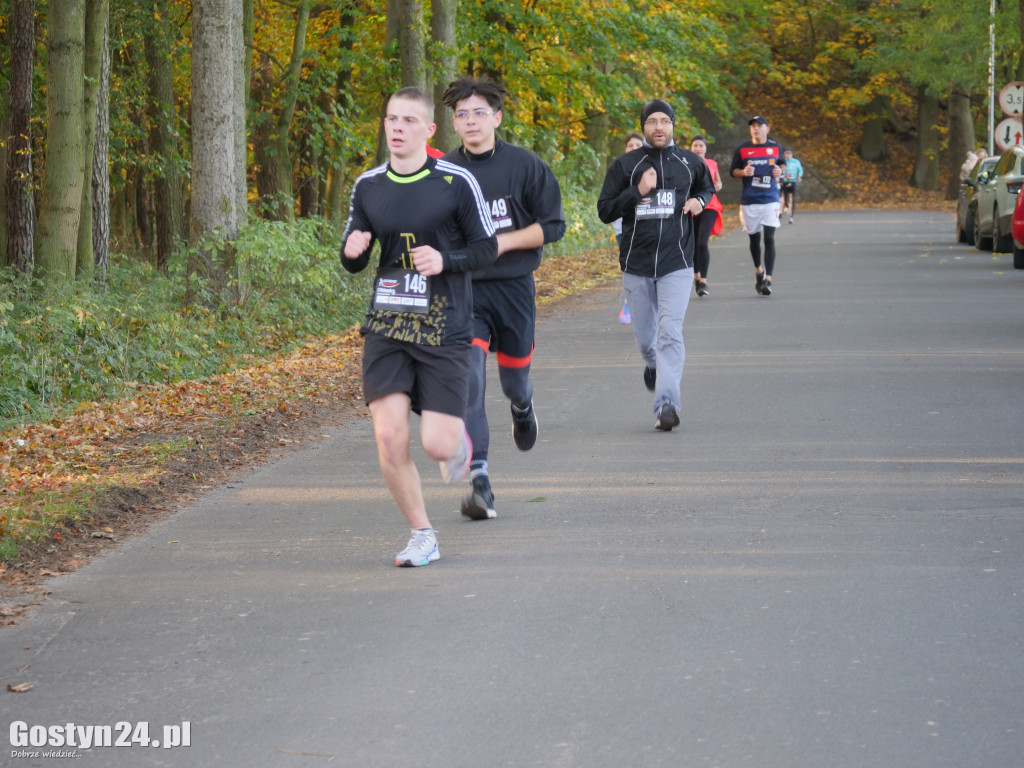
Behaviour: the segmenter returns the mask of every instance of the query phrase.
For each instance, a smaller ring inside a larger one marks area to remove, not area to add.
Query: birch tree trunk
[[[95,260],[94,264],[98,279],[105,279],[109,264],[110,220],[111,207],[109,169],[109,105],[111,62],[109,43],[109,14],[103,32],[104,39],[101,62],[101,71],[96,98],[96,123],[94,149],[91,178],[93,222],[92,233],[92,247]]]
[[[7,240],[6,263],[20,273],[28,274],[32,273],[34,254],[35,216],[33,190],[33,174],[31,144],[32,78],[35,38],[34,0],[12,0],[11,31],[10,136],[8,147],[8,161],[5,181],[6,195]]]
[[[48,8],[48,33],[46,170],[42,185],[36,266],[39,276],[49,283],[70,282],[75,278],[77,242],[83,195],[84,173],[84,82],[85,0],[50,0]]]

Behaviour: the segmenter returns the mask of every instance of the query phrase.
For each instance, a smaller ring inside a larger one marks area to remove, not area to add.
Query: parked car
[[[994,170],[985,184],[978,186],[976,195],[977,201],[974,230],[976,247],[982,250],[993,250],[997,252],[1008,252],[1013,250],[1013,243],[1010,226],[1017,196],[1024,184],[1024,146],[1015,146],[1003,152]]]
[[[1018,195],[1014,209],[1011,225],[1011,230],[1013,242],[1013,265],[1015,269],[1024,269],[1024,195]]]
[[[986,183],[993,169],[999,161],[999,157],[986,157],[975,164],[968,178],[961,183],[958,199],[957,214],[957,242],[975,245],[974,223],[977,205],[977,192],[978,186]]]

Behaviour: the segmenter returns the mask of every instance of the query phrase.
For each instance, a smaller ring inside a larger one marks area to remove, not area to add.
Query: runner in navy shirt
[[[731,176],[742,180],[741,213],[745,231],[749,234],[749,246],[755,269],[755,289],[758,294],[770,296],[772,292],[772,276],[776,253],[774,237],[775,231],[780,225],[780,195],[778,178],[782,175],[780,146],[768,138],[769,128],[766,118],[756,115],[749,122],[751,141],[742,143],[735,151],[731,166]],[[764,268],[761,262],[761,241],[762,231],[764,240]]]

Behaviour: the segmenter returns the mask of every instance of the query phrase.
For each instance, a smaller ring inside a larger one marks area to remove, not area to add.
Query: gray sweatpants
[[[656,416],[662,405],[669,403],[681,414],[680,384],[685,360],[683,325],[694,277],[694,270],[690,268],[673,272],[658,278],[645,277],[623,272],[622,281],[630,310],[632,326],[640,353],[647,367],[655,368],[657,372],[653,411]]]

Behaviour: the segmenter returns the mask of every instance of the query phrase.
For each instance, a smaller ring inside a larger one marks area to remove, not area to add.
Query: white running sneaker
[[[411,537],[406,547],[396,555],[396,565],[406,567],[423,566],[440,558],[436,535],[436,531],[432,529],[421,530],[413,529]]]
[[[460,480],[466,476],[469,471],[473,451],[471,438],[463,425],[462,441],[455,454],[448,460],[439,462],[441,475],[444,482],[449,483]]]

